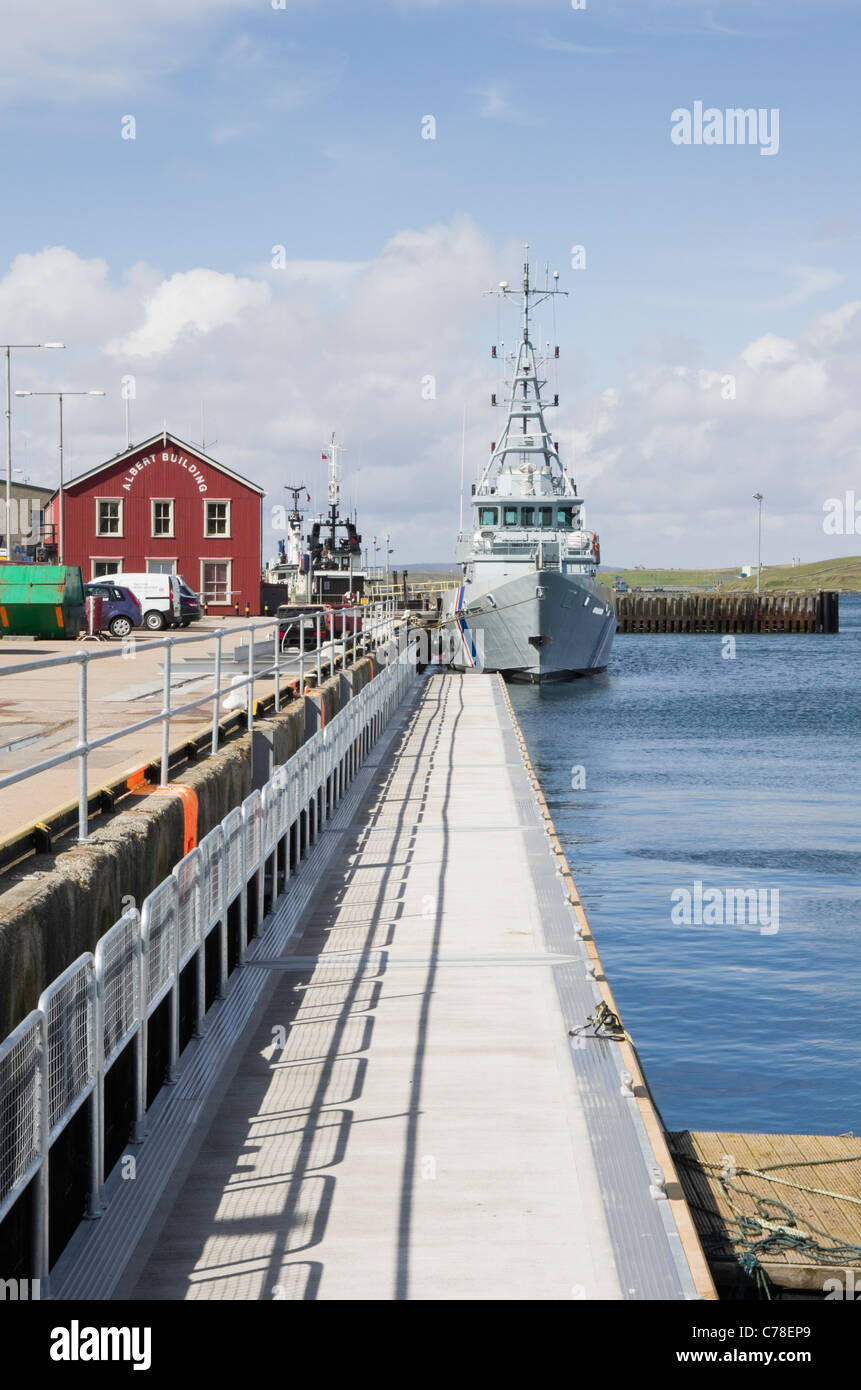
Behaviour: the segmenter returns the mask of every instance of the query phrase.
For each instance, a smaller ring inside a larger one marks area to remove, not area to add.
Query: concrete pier
[[[270,932],[255,943],[242,974],[260,986],[259,1000],[224,1064],[224,1077],[204,1106],[182,1105],[182,1077],[166,1123],[183,1142],[159,1143],[162,1190],[151,1212],[131,1222],[138,1184],[128,1184],[91,1233],[79,1234],[57,1268],[57,1295],[162,1299],[680,1299],[715,1296],[692,1226],[676,1217],[683,1205],[673,1171],[661,1168],[641,1113],[650,1104],[627,1072],[617,1040],[568,1036],[599,1000],[594,955],[586,951],[524,759],[502,682],[496,677],[435,675],[420,682],[320,839],[327,861],[283,949],[273,952]],[[204,1038],[200,1057],[187,1056],[187,1068],[206,1069]],[[92,1285],[93,1259],[101,1259],[98,1292]]]

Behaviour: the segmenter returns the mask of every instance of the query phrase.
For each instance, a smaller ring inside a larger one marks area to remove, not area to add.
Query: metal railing
[[[228,931],[232,920],[237,966],[243,963],[248,942],[248,889],[256,904],[256,923],[262,929],[265,874],[270,874],[270,907],[274,907],[291,877],[291,843],[298,863],[302,845],[309,846],[339,803],[346,788],[403,697],[415,673],[413,654],[404,636],[395,658],[279,768],[261,790],[253,792],[201,841],[147,897],[140,910],[128,909],[98,942],[95,952],[83,954],[43,991],[37,1006],[0,1045],[0,1223],[34,1181],[33,1277],[41,1280],[42,1295],[47,1297],[50,1262],[50,1162],[52,1146],[81,1106],[88,1105],[86,1216],[97,1218],[104,1208],[106,1115],[104,1078],[129,1046],[133,1047],[131,1144],[145,1140],[150,1057],[148,1033],[155,1010],[168,1001],[168,1058],[162,1082],[173,1080],[179,1052],[179,978],[192,962],[196,982],[195,1035],[200,1035],[206,1011],[205,972],[207,940],[218,931],[216,999],[228,990]]]
[[[170,720],[207,705],[212,704],[211,754],[218,752],[220,700],[245,688],[248,730],[253,729],[254,711],[253,688],[255,681],[274,680],[274,711],[281,711],[282,679],[292,673],[284,659],[288,648],[281,642],[278,622],[271,619],[227,629],[133,643],[134,652],[164,649],[162,710],[91,740],[88,735],[88,672],[91,662],[123,657],[115,650],[79,650],[0,668],[0,677],[70,666],[78,667],[77,702],[77,744],[17,771],[0,776],[0,790],[76,759],[78,763],[78,839],[85,842],[88,837],[88,754],[155,725],[161,725],[160,786],[169,784]],[[359,650],[378,650],[394,632],[394,604],[387,602],[338,612],[353,613],[353,633],[322,640],[323,614],[318,610],[298,616],[290,621],[300,621],[300,649],[297,653],[300,694],[307,674],[305,639],[306,621],[314,622],[316,639],[314,655],[318,685],[321,681],[323,663],[333,668],[336,657],[346,660],[351,639],[353,660]],[[190,700],[172,704],[173,652],[179,647],[216,642],[213,689]],[[224,641],[249,633],[247,670],[226,686],[222,686]],[[261,667],[256,664],[254,635],[274,642],[272,663]]]

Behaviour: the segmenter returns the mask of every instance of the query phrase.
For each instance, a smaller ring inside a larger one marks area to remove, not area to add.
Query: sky
[[[517,312],[485,293],[502,278],[517,281],[525,241],[538,272],[557,270],[568,298],[538,315],[539,340],[561,345],[550,387],[561,399],[549,418],[609,565],[737,565],[756,561],[756,491],[762,492],[764,563],[856,553],[856,532],[827,533],[828,501],[861,491],[861,211],[859,207],[857,87],[861,18],[857,0],[361,0],[29,0],[4,0],[0,61],[0,342],[65,341],[65,352],[17,352],[12,390],[105,390],[105,398],[69,400],[65,419],[66,473],[79,473],[125,448],[124,381],[134,443],[165,427],[266,488],[264,555],[274,554],[285,483],[307,483],[316,508],[325,504],[322,451],[333,430],[343,445],[344,501],[357,506],[364,541],[389,534],[395,567],[453,560],[463,448],[468,492],[503,424],[489,397],[502,389],[489,346],[517,335]],[[13,462],[31,482],[56,483],[56,424],[50,400],[13,400]],[[764,114],[755,143],[677,142],[681,117],[698,103],[715,112],[751,107]]]

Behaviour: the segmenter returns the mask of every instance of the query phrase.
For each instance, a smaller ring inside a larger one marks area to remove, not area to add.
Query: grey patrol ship
[[[544,419],[545,358],[536,353],[530,337],[530,314],[539,303],[559,294],[558,273],[540,289],[531,286],[527,244],[521,289],[513,291],[504,280],[493,293],[521,302],[523,339],[509,359],[512,369],[506,424],[472,494],[473,527],[458,538],[457,559],[462,565],[463,583],[446,594],[441,621],[447,630],[450,664],[456,669],[500,672],[508,679],[537,683],[598,673],[606,667],[617,623],[612,592],[596,581],[600,552],[597,534],[587,529],[583,499],[561,460]]]

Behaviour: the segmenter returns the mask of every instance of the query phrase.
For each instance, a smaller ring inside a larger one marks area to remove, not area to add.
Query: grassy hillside
[[[847,556],[798,566],[762,566],[762,591],[834,589],[844,591],[861,591],[861,556]],[[739,579],[737,569],[692,570],[674,569],[627,569],[606,567],[600,574],[602,582],[611,584],[616,573],[632,588],[675,588],[692,587],[713,588],[717,586],[726,591],[756,591],[756,573],[747,579]]]

